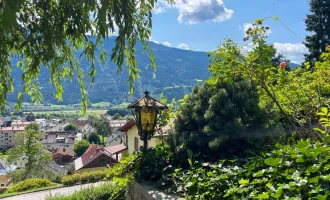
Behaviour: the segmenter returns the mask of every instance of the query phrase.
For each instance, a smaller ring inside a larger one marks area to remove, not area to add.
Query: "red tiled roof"
[[[123,144],[119,144],[119,145],[104,147],[105,150],[112,154],[120,153],[121,152],[125,150],[126,149],[128,148],[124,145]]]
[[[132,119],[133,120],[128,121],[128,122],[118,129],[118,131],[125,132],[126,132],[136,124],[136,121]]]
[[[96,158],[103,154],[108,155],[106,156],[111,156],[107,153],[103,151],[100,147],[95,144],[91,144],[86,151],[81,157],[83,166],[84,166],[95,159]]]
[[[75,152],[71,150],[65,150],[64,152],[62,148],[58,148],[55,152],[52,153],[53,156],[57,154],[60,154],[64,156],[66,155],[74,157],[75,156]]]

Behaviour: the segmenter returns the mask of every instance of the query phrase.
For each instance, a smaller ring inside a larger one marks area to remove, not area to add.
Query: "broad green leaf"
[[[309,179],[309,183],[317,183],[319,181],[319,177],[317,176],[318,177],[314,177]]]
[[[253,198],[256,199],[269,199],[269,195],[268,192],[265,192],[261,194]]]
[[[245,179],[241,179],[240,181],[239,179],[239,184],[244,185],[249,184],[249,180]]]
[[[299,149],[303,149],[307,147],[309,143],[309,142],[304,140],[300,140],[299,142],[298,140],[297,146]]]
[[[265,159],[264,163],[270,166],[274,166],[273,167],[278,165],[281,161],[281,158],[268,158],[266,159]]]

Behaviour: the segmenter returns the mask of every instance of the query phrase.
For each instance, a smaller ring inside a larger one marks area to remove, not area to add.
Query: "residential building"
[[[59,148],[55,150],[52,154],[53,158],[56,163],[62,165],[60,164],[65,164],[72,163],[74,161],[75,153],[75,152],[71,150],[67,150],[62,148]]]
[[[91,144],[84,154],[82,156],[78,158],[74,161],[75,169],[76,172],[80,173],[97,170],[108,168],[119,161],[121,157],[121,153],[125,151],[127,148],[126,146],[122,144],[110,147],[106,147],[102,148],[99,146],[95,144]]]
[[[45,128],[46,126],[46,119],[44,118],[40,118],[42,119],[35,119],[35,122],[40,123],[41,128]]]
[[[122,132],[117,130],[127,123],[127,120],[111,120],[109,121],[112,132],[112,134],[117,135],[122,135]]]
[[[73,150],[75,141],[74,137],[71,136],[73,135],[61,135],[52,134],[48,135],[45,135],[47,136],[43,139],[41,141],[42,144],[46,145],[48,150],[53,151],[56,149],[61,148],[67,150]]]
[[[11,183],[11,179],[8,175],[8,172],[13,171],[11,170],[15,170],[16,167],[12,165],[11,166],[7,166],[4,164],[0,163],[0,187],[6,187]]]
[[[24,132],[24,127],[0,127],[0,149],[7,149],[11,147],[15,146],[16,141],[16,137],[18,133]]]
[[[91,133],[95,131],[95,130],[90,124],[86,124],[85,126],[81,128],[81,131],[83,135],[87,140],[88,138],[91,134]]]
[[[89,117],[84,118],[86,119],[78,119],[76,122],[77,127],[81,128],[88,124],[91,124],[91,119],[90,121]]]
[[[123,132],[127,135],[126,136],[124,140],[124,143],[127,147],[127,154],[131,154],[137,151],[142,147],[143,147],[143,142],[138,134],[138,131],[135,120],[130,120],[124,125],[120,128],[117,130]],[[158,144],[162,144],[163,142],[164,137],[167,137],[170,130],[171,130],[171,126],[167,124],[167,126],[160,128],[162,129],[157,130],[153,137],[148,142],[148,148],[152,147],[156,147]]]
[[[110,137],[109,135],[106,142],[107,146],[113,146],[124,143],[124,137],[121,135],[111,135]]]
[[[24,128],[28,125],[32,123],[35,123],[40,125],[40,122],[35,121],[31,122],[24,121],[20,120],[15,120],[17,121],[13,121],[11,124],[11,127],[15,127],[19,128],[22,127]]]

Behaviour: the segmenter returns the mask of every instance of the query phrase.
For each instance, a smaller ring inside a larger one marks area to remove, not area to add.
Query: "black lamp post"
[[[163,110],[167,110],[168,108],[166,105],[155,99],[149,96],[149,92],[145,90],[145,97],[143,97],[135,101],[128,105],[128,109],[133,109],[136,122],[136,125],[138,129],[138,133],[140,137],[140,139],[144,141],[144,149],[147,149],[148,140],[150,140],[153,136],[154,135],[155,127],[157,123],[157,117],[161,112]]]

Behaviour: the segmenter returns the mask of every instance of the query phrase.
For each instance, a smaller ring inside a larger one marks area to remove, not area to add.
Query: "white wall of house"
[[[52,151],[58,148],[62,148],[68,150],[73,150],[74,148],[74,144],[70,144],[56,143],[46,144],[44,142],[44,145],[46,145],[49,150]]]
[[[136,145],[138,148],[139,150],[140,146],[143,146],[143,142],[144,141],[140,140],[140,136],[138,135],[138,131],[136,126],[133,126],[132,128],[128,130],[127,134],[127,138],[128,154],[131,154],[136,150]],[[162,143],[162,142],[161,138],[157,138],[159,137],[155,138],[150,138],[152,139],[148,141],[148,147],[156,147],[157,145]],[[135,141],[137,141],[137,145],[135,143]]]

